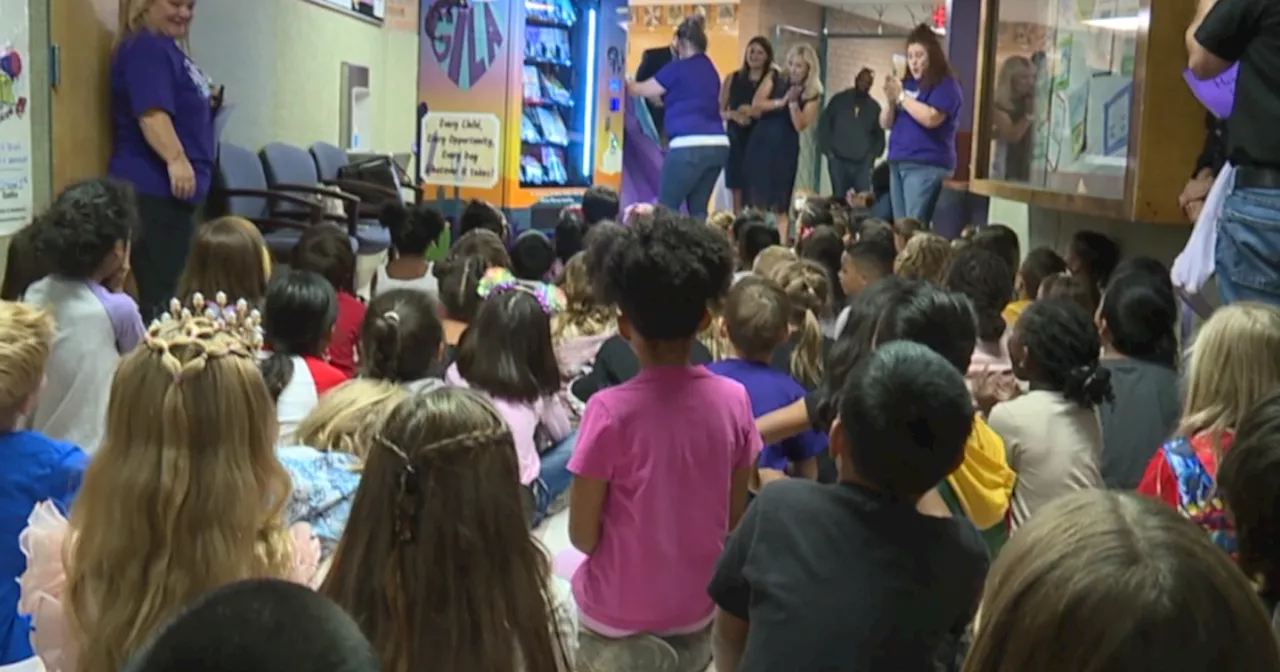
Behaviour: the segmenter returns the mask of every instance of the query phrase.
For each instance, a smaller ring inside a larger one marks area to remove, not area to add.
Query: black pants
[[[140,310],[145,320],[150,320],[164,311],[170,299],[174,297],[179,279],[183,270],[196,223],[196,205],[173,198],[139,194],[137,198],[141,223],[132,245],[131,264],[138,288]]]
[[[828,156],[828,169],[834,195],[844,197],[851,188],[860,193],[871,191],[871,176],[874,165],[874,157],[860,161],[852,161]]]

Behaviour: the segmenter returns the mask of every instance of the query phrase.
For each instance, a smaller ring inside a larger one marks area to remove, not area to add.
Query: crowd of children
[[[391,206],[382,214],[395,248],[368,288],[358,287],[352,241],[338,226],[312,225],[278,269],[253,224],[231,217],[200,225],[174,302],[149,326],[124,288],[130,237],[138,218],[127,189],[106,179],[71,185],[22,236],[36,258],[8,273],[0,313],[0,575],[0,666],[37,657],[54,672],[201,669],[565,672],[835,670],[1034,672],[1065,670],[1277,671],[1280,649],[1269,625],[1280,591],[1280,309],[1246,302],[1218,309],[1184,349],[1177,339],[1178,304],[1165,267],[1150,258],[1122,259],[1115,242],[1093,231],[1077,234],[1063,255],[1044,247],[1022,254],[1016,234],[996,223],[949,242],[912,220],[856,219],[841,202],[813,198],[796,212],[796,246],[786,248],[767,216],[714,213],[705,224],[658,207],[619,212],[617,194],[599,186],[561,216],[552,237],[534,230],[513,236],[500,210],[477,200],[464,208],[453,243],[438,263],[424,257],[449,224],[429,205]],[[530,529],[566,507],[570,549],[550,555]]]

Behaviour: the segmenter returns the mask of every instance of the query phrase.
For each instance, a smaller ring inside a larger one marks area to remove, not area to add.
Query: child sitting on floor
[[[182,301],[190,301],[196,293],[211,301],[220,290],[227,296],[248,301],[251,306],[261,307],[267,284],[272,272],[272,263],[269,251],[258,229],[250,221],[237,217],[222,217],[197,226],[179,283],[177,296]]]
[[[771,280],[752,277],[740,281],[731,289],[725,307],[722,327],[730,344],[732,357],[710,364],[708,370],[741,383],[746,390],[751,401],[753,415],[759,416],[786,406],[805,396],[805,388],[789,375],[770,366],[771,355],[788,337],[789,306],[786,294]],[[809,429],[798,436],[764,447],[757,462],[757,469],[752,479],[752,491],[757,492],[764,485],[789,475],[815,480],[818,474],[817,456],[826,449],[826,436]]]
[[[332,286],[323,277],[308,271],[290,270],[276,274],[268,286],[263,327],[267,355],[261,365],[263,376],[276,407],[280,440],[286,444],[293,443],[293,434],[299,422],[317,406],[320,396],[347,379],[347,375],[324,360],[323,356],[334,327],[338,309],[338,300]]]
[[[1051,248],[1041,247],[1030,251],[1017,271],[1014,287],[1015,298],[1005,308],[1002,313],[1007,326],[1012,328],[1020,315],[1039,295],[1042,283],[1048,278],[1066,271],[1065,261]]]
[[[385,264],[379,267],[372,281],[369,294],[374,297],[382,293],[396,289],[409,289],[424,293],[434,298],[438,295],[438,281],[433,272],[433,265],[426,257],[428,251],[440,238],[447,223],[439,211],[425,204],[421,204],[408,208],[396,201],[384,207],[380,217],[380,222],[390,230],[392,245],[391,259]]]
[[[424,293],[413,290],[400,289],[382,293],[369,304],[362,330],[360,347],[362,376],[401,385],[413,392],[436,387],[442,385],[444,345],[444,332],[436,302]]]
[[[290,259],[290,267],[295,270],[314,272],[329,282],[336,294],[337,310],[331,333],[327,335],[324,356],[327,362],[347,376],[354,375],[357,364],[356,346],[366,310],[365,303],[356,296],[355,283],[357,259],[349,238],[343,229],[333,224],[318,224],[305,231],[293,250]]]

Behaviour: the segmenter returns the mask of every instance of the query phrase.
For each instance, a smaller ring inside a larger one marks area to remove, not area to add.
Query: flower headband
[[[495,294],[507,291],[518,291],[523,292],[535,298],[545,313],[549,316],[564,310],[566,300],[563,293],[559,288],[549,284],[540,282],[522,281],[515,277],[508,269],[501,267],[493,267],[488,270],[478,284],[477,292],[480,297],[487,298]]]

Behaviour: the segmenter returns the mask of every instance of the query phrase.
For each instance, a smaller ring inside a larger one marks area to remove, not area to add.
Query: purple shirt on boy
[[[706,366],[708,370],[721,376],[734,380],[743,385],[750,400],[753,416],[758,417],[788,406],[798,400],[804,399],[806,391],[792,376],[773,368],[767,363],[730,358],[714,362]],[[801,434],[774,444],[764,446],[758,458],[757,467],[785,471],[789,465],[817,456],[827,448],[828,440],[824,433],[809,429]]]
[[[122,40],[113,57],[110,70],[112,120],[115,142],[108,169],[112,176],[131,183],[139,193],[159,197],[172,196],[166,163],[148,144],[139,125],[139,117],[151,110],[161,110],[170,116],[177,136],[196,175],[196,192],[191,201],[198,201],[206,195],[212,182],[215,147],[213,114],[210,103],[211,89],[209,82],[173,39],[143,29]]]
[[[725,135],[719,102],[721,79],[712,61],[704,54],[697,54],[687,58],[677,59],[664,66],[653,78],[666,89],[663,99],[665,114],[665,128],[668,138],[673,140],[683,136],[700,135]]]
[[[959,114],[963,103],[963,91],[954,77],[946,76],[934,86],[926,90],[920,89],[918,80],[909,76],[902,81],[903,90],[907,95],[942,112],[946,117],[940,125],[931,129],[925,127],[903,109],[898,111],[890,134],[888,159],[893,162],[912,162],[954,169],[957,162],[955,142]]]

